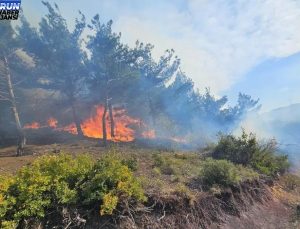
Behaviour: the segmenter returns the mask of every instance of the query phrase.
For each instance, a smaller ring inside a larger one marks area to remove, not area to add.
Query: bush
[[[134,156],[131,157],[126,159],[124,159],[122,160],[122,164],[126,165],[130,169],[133,171],[137,171],[138,167],[138,161],[136,157]]]
[[[226,187],[230,185],[238,183],[241,179],[239,175],[239,173],[235,165],[232,163],[228,161],[224,160],[216,160],[209,158],[204,161],[202,168],[201,175],[204,184],[210,187],[214,185],[220,185]]]
[[[6,213],[12,209],[14,202],[15,204],[15,199],[12,197],[8,195],[8,190],[11,185],[14,181],[12,177],[8,176],[0,176],[0,228],[14,228],[9,226],[11,225],[15,225],[13,221],[7,221],[2,219],[5,217]]]
[[[248,135],[244,130],[241,136],[242,137],[236,137],[233,135],[222,135],[222,133],[219,137],[219,140],[212,153],[212,157],[216,159],[225,159],[237,164],[248,165],[249,165],[254,154],[258,151],[259,151],[259,148],[255,135],[251,133]]]
[[[111,156],[107,155],[102,159],[97,162],[92,170],[90,171],[85,180],[80,186],[80,188],[82,191],[83,203],[88,204],[99,201],[103,201],[100,210],[101,215],[106,214],[112,214],[112,212],[116,207],[120,199],[124,199],[126,198],[133,197],[138,200],[142,201],[146,200],[139,181],[134,177],[132,171],[125,165],[115,156]]]
[[[22,168],[17,174],[7,190],[8,199],[13,198],[14,202],[9,213],[10,214],[5,216],[10,219],[18,220],[26,218],[41,218],[45,216],[45,210],[54,207],[58,205],[75,203],[77,200],[78,192],[76,185],[79,181],[85,177],[87,172],[92,168],[92,160],[86,156],[80,156],[76,159],[74,159],[68,155],[63,154],[58,156],[43,156],[32,163],[32,165]]]
[[[250,165],[255,169],[263,174],[270,176],[273,176],[278,174],[282,174],[287,171],[290,165],[288,161],[288,159],[287,155],[276,155],[274,150],[270,148],[270,149],[258,151],[254,154]]]
[[[176,173],[176,168],[174,168],[174,160],[172,160],[172,156],[166,157],[161,156],[163,155],[157,154],[153,154],[154,164],[155,167],[159,168],[162,174],[169,175],[175,175]]]
[[[277,144],[273,139],[265,144],[260,144],[256,137],[253,133],[247,134],[244,130],[240,137],[236,137],[233,135],[220,135],[219,140],[215,148],[212,153],[212,157],[216,159],[225,159],[232,162],[237,164],[241,164],[245,166],[250,166],[261,173],[272,176],[278,173],[284,173],[289,167],[288,159],[286,155],[280,155],[277,151]]]
[[[17,173],[15,177],[0,177],[0,228],[9,227],[6,225],[13,225],[13,223],[28,219],[42,219],[49,210],[62,206],[90,204],[92,203],[99,204],[100,214],[111,214],[121,200],[132,197],[141,200],[145,199],[142,188],[137,180],[133,175],[130,169],[119,160],[113,157],[107,156],[95,163],[90,157],[84,155],[74,158],[65,154],[51,156],[44,156],[36,160],[30,165],[23,168]]]

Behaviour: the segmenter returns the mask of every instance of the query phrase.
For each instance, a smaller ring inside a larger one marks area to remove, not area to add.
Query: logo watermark
[[[18,19],[21,5],[21,0],[0,0],[0,20],[16,20]]]

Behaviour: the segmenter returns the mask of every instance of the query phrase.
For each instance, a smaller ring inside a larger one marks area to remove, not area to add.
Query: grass
[[[248,180],[258,179],[260,174],[249,167],[222,160],[209,159],[200,152],[189,152],[161,150],[135,147],[124,145],[111,147],[107,149],[88,142],[78,142],[77,144],[52,145],[41,147],[32,146],[32,150],[37,154],[18,158],[13,158],[17,163],[15,168],[20,167],[33,161],[37,156],[46,154],[55,155],[53,152],[54,147],[66,152],[71,152],[70,155],[75,156],[83,153],[87,153],[95,160],[110,155],[120,160],[122,165],[129,167],[133,173],[138,178],[145,193],[148,196],[154,195],[159,197],[174,198],[182,198],[192,206],[199,197],[203,195],[220,195],[226,187]],[[288,174],[280,177],[279,184],[272,189],[274,196],[294,206],[300,203],[300,177]],[[102,198],[108,207],[104,210],[109,213],[115,206],[117,202],[116,196],[109,193]],[[7,158],[2,158],[4,163]],[[25,159],[24,163],[18,162]],[[206,168],[206,174],[202,173]],[[218,178],[221,173],[221,179]],[[231,171],[228,176],[229,169]]]
[[[70,154],[75,155],[88,152],[93,158],[97,159],[108,153],[110,154],[114,154],[121,159],[124,164],[134,171],[135,176],[141,177],[143,186],[146,191],[150,193],[156,192],[163,193],[171,193],[178,192],[178,188],[184,191],[184,187],[192,191],[190,183],[197,179],[201,181],[202,177],[201,171],[203,170],[204,161],[205,159],[201,153],[197,152],[186,152],[178,151],[158,150],[130,145],[116,145],[108,149],[103,148],[96,145],[95,142],[84,141],[80,141],[75,144],[67,144],[40,146],[31,146],[30,148],[36,155],[29,155],[25,157],[17,158],[11,158],[15,161],[12,161],[9,157],[10,163],[20,163],[15,165],[15,169],[29,163],[39,155],[49,154],[53,154],[53,149],[58,148],[65,152],[73,152]],[[235,165],[237,173],[238,182],[255,179],[259,177],[259,174],[250,168],[240,165]],[[219,187],[215,184],[211,184],[213,190],[218,191]],[[2,160],[5,166],[5,159]],[[21,161],[25,159],[27,161]]]

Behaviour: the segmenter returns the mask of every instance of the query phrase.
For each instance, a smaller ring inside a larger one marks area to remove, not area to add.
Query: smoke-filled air
[[[300,122],[299,65],[300,37],[293,25],[300,17],[300,5],[291,1],[197,1],[131,1],[103,1],[92,8],[88,4],[81,9],[77,1],[66,1],[61,3],[22,1],[20,11],[11,11],[9,3],[0,0],[1,14],[14,13],[17,20],[1,19],[0,24],[0,228],[209,228],[300,228],[300,179],[298,175],[300,163]]]

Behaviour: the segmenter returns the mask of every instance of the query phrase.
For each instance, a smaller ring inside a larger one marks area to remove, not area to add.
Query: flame
[[[128,116],[125,109],[120,109],[116,110],[113,110],[113,115],[115,127],[114,130],[114,138],[112,135],[110,127],[110,120],[107,113],[106,120],[107,139],[117,142],[121,141],[124,142],[129,142],[134,140],[136,135],[135,127],[139,127],[145,129],[146,124],[143,124],[141,120],[132,118],[133,117]],[[102,125],[102,118],[104,110],[104,107],[98,104],[95,108],[95,112],[88,118],[81,123],[81,127],[83,132],[85,136],[95,138],[103,138]],[[38,122],[34,122],[30,124],[27,124],[23,127],[26,129],[36,129],[44,127],[49,127],[55,130],[68,132],[75,135],[77,134],[77,129],[75,123],[71,123],[71,124],[67,126],[59,127],[57,119],[52,117],[47,120],[47,125],[42,125]],[[148,130],[141,133],[141,136],[145,138],[155,138],[155,134],[154,130]]]
[[[129,126],[132,125],[136,124],[140,121],[139,120],[131,118],[126,114],[126,110],[122,109],[113,112],[114,121],[115,125],[115,135],[113,138],[110,129],[110,121],[107,115],[106,120],[107,139],[117,141],[122,141],[126,142],[133,141],[135,138],[135,131]],[[81,126],[84,134],[86,136],[96,138],[103,138],[102,128],[102,116],[104,111],[104,107],[102,106],[96,106],[95,109],[95,115],[92,116],[83,122]]]
[[[38,122],[34,122],[30,124],[27,124],[23,127],[26,129],[37,129],[41,128],[41,126]]]
[[[61,128],[55,128],[55,130],[68,132],[72,134],[77,135],[78,133],[77,134],[77,129],[75,123],[71,123],[71,124]]]
[[[57,128],[58,121],[54,118],[49,118],[47,121],[48,126],[53,128]]]

